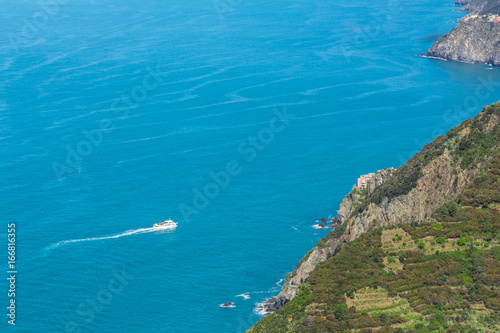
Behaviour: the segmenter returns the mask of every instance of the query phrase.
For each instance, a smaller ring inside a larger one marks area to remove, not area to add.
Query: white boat
[[[155,223],[153,226],[153,228],[160,229],[172,229],[177,227],[178,223],[173,221],[170,218],[169,220],[165,220],[164,222]]]

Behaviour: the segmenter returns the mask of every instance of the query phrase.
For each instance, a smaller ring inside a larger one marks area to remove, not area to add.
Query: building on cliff
[[[496,14],[491,14],[487,16],[488,22],[493,23],[500,23],[500,16]]]
[[[471,19],[474,19],[478,17],[478,15],[469,15],[464,18],[464,22],[466,22]]]
[[[368,181],[376,174],[374,173],[368,173],[370,174],[366,174],[359,177],[357,181],[357,187],[360,189],[365,189],[367,186]]]

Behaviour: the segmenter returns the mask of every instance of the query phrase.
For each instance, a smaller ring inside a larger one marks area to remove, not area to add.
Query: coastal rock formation
[[[500,123],[500,117],[487,108],[473,120],[468,120],[452,130],[445,136],[441,136],[428,145],[399,169],[384,169],[375,174],[364,191],[356,187],[343,199],[334,222],[342,224],[333,230],[305,255],[293,272],[287,275],[286,280],[279,295],[269,300],[265,308],[267,312],[272,312],[283,306],[297,294],[301,285],[317,265],[338,253],[346,243],[354,240],[364,233],[380,227],[388,227],[416,221],[430,221],[433,212],[447,202],[457,198],[490,158],[488,152],[498,149],[498,140],[487,141],[479,154],[474,146],[472,137],[482,137],[493,130],[497,131]],[[498,104],[489,108],[500,108]]]
[[[449,33],[445,35],[442,39],[434,43],[426,55],[433,57],[456,61],[489,64],[495,66],[500,66],[500,17],[496,17],[492,15],[487,15],[477,16],[473,15],[462,22]]]
[[[286,276],[286,280],[279,295],[270,299],[265,306],[265,312],[271,312],[280,308],[295,296],[297,292],[297,287],[308,277],[310,272],[321,262],[325,260],[334,254],[337,246],[344,243],[344,241],[331,243],[326,246],[321,247],[317,246],[308,252],[304,258],[299,263],[296,269],[291,273]],[[355,185],[350,193],[343,199],[337,212],[337,216],[332,220],[332,224],[342,225],[348,217],[366,196],[361,193]],[[368,182],[366,191],[367,195],[373,193],[377,187],[381,185],[387,180],[391,178],[395,170],[391,168],[378,171]]]
[[[468,2],[470,1],[466,0],[456,0],[455,3],[455,5],[464,6],[468,5]]]
[[[463,10],[470,12],[467,16],[461,19],[459,25],[441,39],[434,43],[425,56],[433,57],[443,59],[465,62],[489,64],[493,66],[500,66],[500,0],[479,0],[475,1],[461,0],[456,0],[456,5],[464,5]]]
[[[490,13],[493,14],[500,14],[500,0],[456,0],[455,3],[456,5],[463,6],[462,11],[466,11],[476,15],[481,15]]]

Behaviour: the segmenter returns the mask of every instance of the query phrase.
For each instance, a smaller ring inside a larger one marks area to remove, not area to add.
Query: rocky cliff
[[[291,273],[286,276],[285,282],[279,295],[271,299],[264,305],[266,314],[278,309],[289,301],[296,295],[298,288],[309,275],[310,272],[320,263],[333,255],[337,249],[337,245],[341,246],[343,240],[339,242],[329,242],[328,244],[317,246],[308,252],[304,258],[300,261],[296,269]],[[344,229],[343,225],[348,218],[357,210],[366,199],[372,193],[387,180],[391,178],[396,169],[382,169],[374,174],[368,182],[366,190],[361,190],[354,186],[350,193],[343,199],[337,212],[336,217],[332,219],[332,223],[337,229],[336,233]]]
[[[500,0],[490,0],[468,1],[457,0],[456,4],[465,5],[464,10],[471,13],[462,19],[459,25],[441,39],[434,43],[425,56],[464,62],[479,63],[489,64],[493,66],[500,66],[500,16]]]
[[[369,182],[367,190],[361,191],[355,188],[346,196],[340,205],[337,216],[332,222],[340,225],[314,247],[299,263],[294,271],[288,275],[280,293],[277,297],[270,299],[265,307],[268,312],[275,311],[294,298],[303,282],[319,264],[338,253],[346,243],[354,240],[364,233],[379,227],[388,227],[418,221],[430,221],[432,213],[446,202],[456,199],[476,175],[491,158],[491,152],[498,149],[499,141],[498,133],[500,120],[499,114],[500,104],[484,109],[474,120],[468,120],[452,130],[445,136],[438,137],[399,169],[387,169],[377,172]],[[494,135],[490,134],[494,130]]]
[[[495,14],[499,14],[498,7],[500,0],[455,0],[455,4],[459,6],[465,6],[460,10],[472,13],[472,14],[481,15],[489,13]]]
[[[500,18],[496,18],[492,15],[487,15],[477,16],[473,15],[462,22],[449,33],[445,35],[442,39],[434,43],[427,53],[427,56],[457,61],[489,64],[495,66],[500,66]]]

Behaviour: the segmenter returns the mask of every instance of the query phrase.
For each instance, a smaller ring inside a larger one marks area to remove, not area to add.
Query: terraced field
[[[417,246],[413,240],[410,235],[400,228],[395,228],[397,229],[384,230],[382,234],[382,244],[384,252],[397,252],[405,250],[416,250]]]
[[[378,317],[383,314],[395,316],[401,318],[401,323],[397,324],[398,327],[404,327],[411,324],[415,321],[423,318],[423,316],[412,309],[408,301],[398,296],[391,297],[386,289],[380,287],[376,289],[367,287],[357,291],[352,296],[345,295],[346,303],[348,307],[355,307],[357,311],[367,313],[374,317]]]
[[[412,239],[410,235],[400,228],[395,228],[397,229],[384,230],[382,234],[382,246],[385,253],[396,253],[409,250],[417,250],[421,251],[426,255],[434,254],[437,252],[443,252],[463,250],[463,246],[458,245],[459,238],[440,239],[432,236],[428,236],[416,242]],[[495,239],[488,243],[481,239],[475,239],[473,242],[474,246],[481,248],[487,249],[500,244]],[[423,242],[421,248],[418,245],[420,241]],[[386,265],[389,269],[393,268]]]
[[[404,265],[399,261],[399,259],[392,256],[388,256],[383,258],[383,263],[386,268],[385,269],[386,272],[392,271],[395,273],[397,273],[397,271],[403,269]]]

